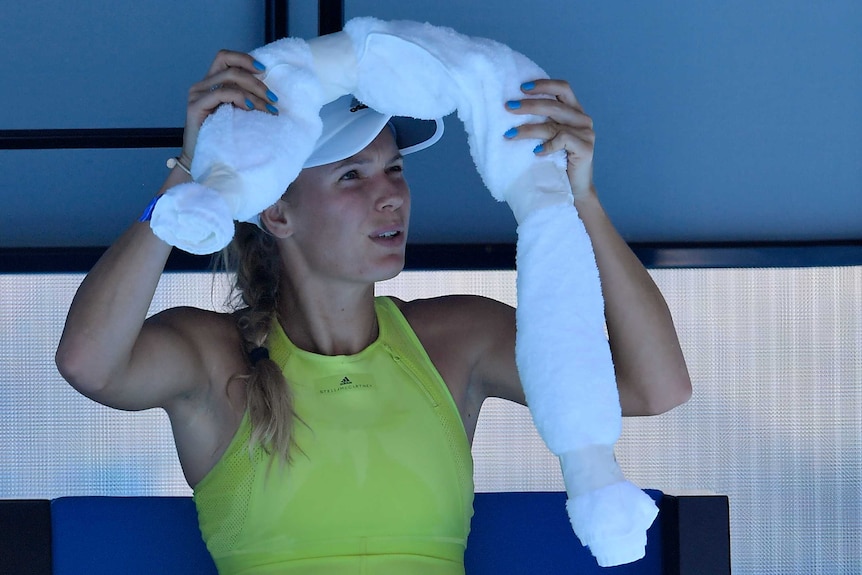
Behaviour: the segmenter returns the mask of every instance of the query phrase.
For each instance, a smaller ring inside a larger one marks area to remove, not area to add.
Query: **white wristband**
[[[191,176],[190,168],[188,167],[182,162],[181,157],[171,157],[166,161],[166,165],[169,169],[173,169],[175,167],[179,167],[190,176]]]

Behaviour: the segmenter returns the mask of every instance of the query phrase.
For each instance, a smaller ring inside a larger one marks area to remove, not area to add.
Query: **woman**
[[[368,144],[326,164],[304,169],[280,200],[260,214],[260,227],[239,223],[233,247],[239,260],[237,286],[245,305],[232,315],[179,307],[145,318],[171,247],[154,236],[147,222],[137,222],[110,248],[84,280],[72,304],[56,358],[61,373],[79,392],[107,406],[131,410],[161,407],[169,414],[180,461],[195,496],[202,532],[221,572],[335,573],[360,567],[375,573],[460,573],[472,506],[470,446],[481,404],[490,395],[525,403],[514,359],[515,321],[513,308],[483,297],[451,296],[408,302],[374,296],[374,283],[394,277],[403,268],[411,202],[395,132],[385,126]],[[606,303],[606,316],[624,415],[659,414],[685,401],[690,396],[690,383],[670,314],[658,289],[606,217],[592,184],[593,125],[564,81],[540,80],[523,85],[524,94],[553,96],[507,103],[511,113],[548,116],[545,123],[519,126],[500,137],[542,139],[538,155],[565,149],[575,202],[594,245]],[[205,78],[190,89],[182,156],[161,191],[190,179],[186,171],[202,121],[222,103],[277,113],[275,97],[255,76],[262,66],[245,53],[220,51]]]

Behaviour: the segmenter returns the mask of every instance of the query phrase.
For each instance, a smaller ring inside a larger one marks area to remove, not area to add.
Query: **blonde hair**
[[[230,298],[233,306],[237,311],[237,326],[246,356],[258,348],[266,348],[272,321],[276,322],[280,272],[281,264],[275,239],[252,223],[237,223],[234,238],[222,256],[224,267],[235,272],[235,279]],[[294,410],[292,394],[279,365],[264,354],[249,361],[250,372],[236,377],[245,380],[248,413],[251,426],[250,448],[260,445],[267,453],[276,455],[282,462],[289,462],[294,439],[292,434],[294,422],[297,418]]]

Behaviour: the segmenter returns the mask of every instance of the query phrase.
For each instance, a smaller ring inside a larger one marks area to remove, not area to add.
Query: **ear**
[[[279,199],[272,205],[264,210],[260,215],[261,223],[267,232],[278,238],[286,238],[292,235],[293,229],[291,217],[285,200]]]

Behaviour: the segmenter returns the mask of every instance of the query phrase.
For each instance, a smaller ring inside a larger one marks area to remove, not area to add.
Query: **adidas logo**
[[[340,382],[340,385],[349,385],[353,383],[349,378],[345,376]]]
[[[360,110],[368,108],[368,106],[360,102],[355,98],[352,99],[351,105],[350,112],[353,113],[360,111]]]

